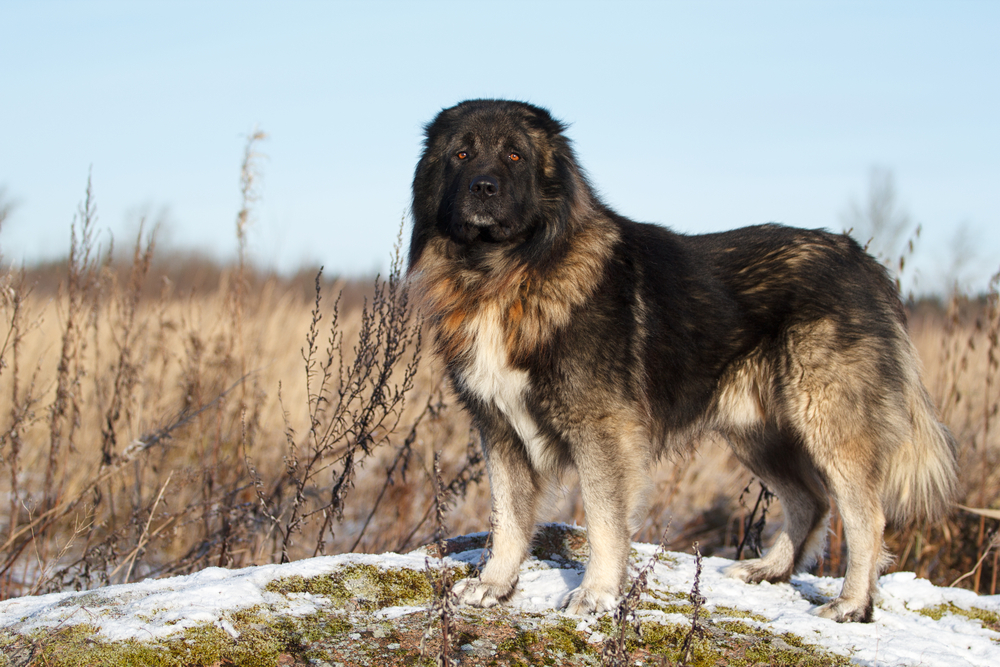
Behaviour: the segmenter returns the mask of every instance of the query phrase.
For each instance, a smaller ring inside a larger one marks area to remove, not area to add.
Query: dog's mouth
[[[458,206],[453,214],[451,224],[452,235],[458,242],[469,243],[476,241],[488,243],[502,243],[510,240],[515,234],[513,226],[501,219],[492,212],[482,210],[483,206]]]
[[[477,197],[460,195],[451,207],[448,224],[449,232],[454,240],[462,244],[478,243],[501,244],[516,241],[523,231],[524,225],[521,221],[523,213],[519,204],[508,197],[493,197],[484,201]]]
[[[509,227],[490,219],[478,216],[472,220],[458,221],[451,226],[452,237],[458,242],[468,244],[476,241],[488,243],[502,243],[510,240],[514,235]]]

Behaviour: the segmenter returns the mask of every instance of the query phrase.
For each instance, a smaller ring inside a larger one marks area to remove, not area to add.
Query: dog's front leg
[[[492,555],[479,577],[465,579],[457,584],[455,590],[459,603],[483,607],[490,607],[511,597],[518,581],[520,564],[526,556],[534,528],[535,515],[540,482],[529,461],[523,446],[514,436],[487,441],[484,434],[484,448],[486,452],[492,499]]]
[[[621,462],[593,461],[577,466],[580,474],[590,552],[590,556],[581,586],[569,593],[562,603],[569,614],[601,613],[615,608],[627,575],[627,560],[630,547],[630,534],[629,520],[634,508],[630,507],[630,492],[621,473]]]

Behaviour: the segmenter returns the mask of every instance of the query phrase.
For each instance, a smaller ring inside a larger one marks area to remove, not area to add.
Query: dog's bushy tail
[[[882,497],[886,518],[895,525],[905,525],[922,517],[932,521],[944,516],[951,509],[958,488],[956,455],[957,443],[948,428],[938,421],[933,404],[920,379],[915,350],[910,346],[910,356],[904,390],[909,424],[908,435],[892,455],[886,474]]]

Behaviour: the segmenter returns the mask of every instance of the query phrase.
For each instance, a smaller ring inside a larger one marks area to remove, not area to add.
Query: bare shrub
[[[356,345],[346,359],[338,302],[334,304],[326,347],[320,353],[321,283],[317,275],[315,301],[302,358],[304,362],[309,427],[303,443],[298,441],[295,431],[285,416],[285,472],[265,495],[257,484],[258,498],[265,515],[272,521],[279,537],[282,563],[288,561],[292,539],[312,517],[318,517],[321,521],[314,554],[324,553],[327,540],[336,538],[336,526],[343,521],[347,495],[353,487],[357,469],[398,431],[407,394],[413,389],[419,358],[421,339],[419,323],[413,323],[407,296],[401,281],[401,261],[397,250],[388,281],[376,281],[370,304],[366,302],[361,311]],[[406,438],[388,475],[411,450],[412,438]],[[328,469],[334,472],[329,494],[312,493],[322,487]],[[411,428],[412,433],[425,413],[420,413]]]

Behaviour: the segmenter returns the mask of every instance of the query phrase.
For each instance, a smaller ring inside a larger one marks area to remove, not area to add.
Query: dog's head
[[[414,231],[410,251],[411,267],[429,240],[436,237],[446,239],[460,251],[483,252],[498,247],[529,247],[550,241],[561,233],[581,180],[569,143],[563,134],[564,126],[543,109],[526,103],[494,100],[471,100],[444,110],[425,128],[426,136],[423,155],[417,166],[413,184]]]

